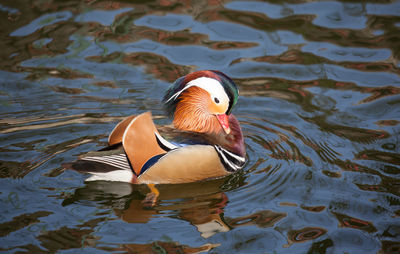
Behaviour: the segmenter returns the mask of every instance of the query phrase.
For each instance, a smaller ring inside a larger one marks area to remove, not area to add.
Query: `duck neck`
[[[222,140],[221,141],[221,146],[226,149],[244,158],[246,154],[244,140],[241,128],[239,122],[233,114],[229,114],[229,125],[231,130],[230,134],[226,134],[224,135]]]

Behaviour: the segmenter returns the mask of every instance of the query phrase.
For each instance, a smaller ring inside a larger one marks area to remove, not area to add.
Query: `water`
[[[223,1],[184,2],[156,1],[137,3],[109,1],[6,1],[0,4],[1,49],[0,74],[0,250],[5,253],[105,253],[109,252],[162,253],[190,253],[203,251],[222,253],[399,253],[400,245],[400,127],[400,1],[289,1],[285,3],[270,0],[265,2]],[[75,160],[81,154],[104,147],[109,133],[118,121],[129,115],[152,110],[158,124],[167,124],[160,101],[168,85],[183,74],[200,69],[217,69],[231,76],[240,88],[240,98],[234,113],[240,121],[245,135],[249,160],[243,171],[227,178],[206,182],[160,187],[160,202],[152,209],[145,209],[140,205],[148,190],[145,186],[103,182],[83,183],[86,176],[62,169],[61,164]]]

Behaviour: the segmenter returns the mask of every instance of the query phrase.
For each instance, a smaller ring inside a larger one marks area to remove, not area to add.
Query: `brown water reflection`
[[[171,82],[175,81],[177,78],[182,76],[194,70],[194,67],[174,65],[166,58],[155,54],[139,52],[141,53],[133,53],[126,55],[119,52],[114,53],[103,57],[99,56],[91,56],[87,57],[87,60],[101,63],[104,62],[113,62],[129,64],[136,66],[144,66],[146,71],[150,73],[159,79]]]
[[[324,63],[325,64],[333,64],[341,66],[347,68],[362,71],[371,71],[369,72],[378,71],[376,72],[383,71],[388,72],[400,75],[400,70],[396,64],[395,60],[393,63],[381,62],[365,63],[367,62],[336,62],[324,57],[314,55],[313,53],[303,52],[297,49],[290,49],[278,56],[264,56],[252,58],[239,58],[230,64],[234,64],[246,61],[264,62],[274,64],[294,64],[311,65]]]
[[[287,213],[276,212],[269,210],[262,210],[248,215],[236,217],[229,217],[224,215],[224,210],[229,202],[229,198],[224,192],[220,192],[221,185],[227,184],[225,179],[210,181],[191,184],[171,185],[159,186],[160,191],[160,195],[158,199],[158,205],[150,209],[142,203],[148,190],[143,186],[125,185],[125,193],[119,183],[90,183],[86,187],[78,189],[73,195],[66,198],[63,203],[66,206],[76,202],[82,202],[85,200],[96,200],[101,203],[108,203],[107,201],[100,198],[101,194],[107,194],[114,193],[119,196],[123,196],[126,203],[117,202],[113,208],[114,213],[125,222],[136,224],[139,223],[147,223],[170,211],[175,211],[172,215],[180,220],[187,221],[197,229],[203,238],[208,238],[218,233],[226,232],[238,227],[249,226],[253,225],[263,228],[273,227],[278,222],[286,217]],[[179,199],[176,203],[170,201]]]
[[[325,229],[319,228],[314,228],[309,227],[298,230],[294,230],[289,232],[288,235],[288,240],[289,244],[284,247],[288,247],[292,244],[295,243],[299,243],[315,239],[322,236],[323,235],[327,232]]]
[[[5,1],[0,3],[0,245],[3,252],[104,252],[231,253],[358,253],[397,253],[399,249],[400,188],[399,183],[400,157],[399,130],[400,66],[400,1],[378,1],[308,1],[304,0],[276,1],[87,1]],[[63,170],[60,164],[74,160],[81,154],[102,148],[115,124],[128,115],[151,111],[159,128],[168,130],[169,120],[165,117],[160,101],[168,85],[180,76],[199,69],[217,69],[231,76],[240,88],[240,98],[234,112],[240,121],[245,135],[249,162],[244,170],[227,179],[177,186],[160,186],[160,200],[153,209],[144,208],[142,202],[148,190],[144,187],[114,183],[83,183],[86,176]]]
[[[287,30],[302,34],[308,41],[322,41],[345,46],[367,46],[371,48],[390,48],[393,52],[394,57],[398,59],[400,56],[400,50],[397,42],[399,39],[398,27],[393,25],[400,21],[400,18],[395,16],[387,17],[379,17],[372,15],[367,15],[368,19],[367,24],[370,24],[370,29],[386,29],[383,35],[377,36],[363,30],[341,29],[331,29],[314,25],[311,21],[316,17],[313,15],[293,15],[279,19],[272,19],[261,13],[251,13],[242,11],[226,10],[219,10],[217,19],[245,25],[260,30],[268,30],[272,31],[279,30]],[[208,21],[212,15],[207,15]]]
[[[378,231],[376,229],[371,222],[365,221],[355,218],[349,217],[349,216],[337,213],[333,213],[337,218],[339,221],[341,227],[348,227],[357,229],[361,230],[371,233]]]

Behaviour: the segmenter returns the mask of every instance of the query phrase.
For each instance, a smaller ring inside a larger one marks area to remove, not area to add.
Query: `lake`
[[[0,3],[0,250],[4,253],[352,253],[400,253],[400,1],[383,0],[323,1],[292,0],[288,1],[91,1],[7,1]],[[240,122],[245,138],[248,160],[243,170],[225,178],[186,184],[159,185],[160,197],[154,208],[143,207],[141,202],[149,191],[146,186],[114,182],[84,182],[88,176],[62,168],[61,164],[73,161],[86,152],[100,149],[106,145],[108,135],[117,123],[127,116],[151,111],[157,125],[164,126],[172,121],[166,117],[161,101],[165,91],[172,82],[189,72],[209,69],[223,71],[239,86],[240,98],[233,112]]]

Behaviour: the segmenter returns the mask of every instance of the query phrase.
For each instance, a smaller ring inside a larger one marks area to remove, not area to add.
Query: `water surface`
[[[195,253],[205,251],[221,253],[398,253],[400,248],[400,64],[400,1],[272,1],[145,1],[134,3],[127,1],[51,1],[3,1],[0,5],[0,208],[0,250],[6,253],[127,253]],[[218,69],[232,77],[240,88],[240,98],[234,113],[240,121],[245,135],[249,160],[243,171],[223,179],[182,185],[160,186],[160,200],[153,209],[146,209],[140,204],[149,190],[144,186],[103,182],[84,183],[85,175],[63,170],[60,164],[75,160],[80,154],[106,146],[108,135],[118,121],[129,115],[152,111],[158,125],[171,122],[165,117],[160,101],[169,84],[182,75],[202,69]]]

